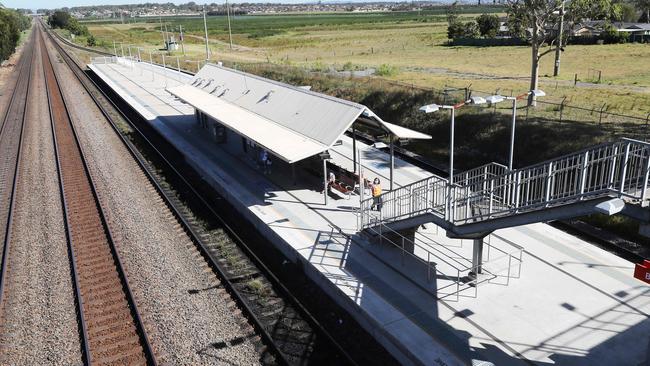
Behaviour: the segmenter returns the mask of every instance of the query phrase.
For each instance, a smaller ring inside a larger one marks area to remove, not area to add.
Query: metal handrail
[[[610,196],[640,201],[645,200],[648,187],[648,175],[650,171],[650,143],[629,139],[622,139],[611,143],[601,144],[524,168],[510,171],[500,164],[487,164],[460,174],[453,186],[449,186],[448,180],[434,176],[401,187],[380,196],[383,203],[381,214],[382,222],[392,221],[427,213],[436,215],[455,225],[491,219],[549,207],[553,207],[588,199]],[[373,204],[373,198],[361,201],[360,214],[360,230],[373,223],[371,211]]]

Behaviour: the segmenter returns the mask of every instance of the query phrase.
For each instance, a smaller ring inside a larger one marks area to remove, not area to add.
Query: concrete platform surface
[[[155,66],[121,60],[115,64],[92,64],[91,68],[178,149],[195,168],[256,227],[290,258],[306,263],[306,273],[332,296],[404,364],[459,365],[485,360],[501,365],[535,364],[584,365],[639,365],[646,360],[650,339],[650,287],[632,278],[633,264],[543,223],[497,231],[490,239],[492,250],[485,269],[496,276],[476,287],[467,286],[459,295],[440,298],[439,289],[453,282],[452,272],[471,257],[471,241],[446,238],[444,231],[430,224],[417,233],[429,252],[436,253],[437,273],[429,282],[423,258],[403,257],[399,250],[386,244],[371,243],[357,233],[358,197],[330,201],[324,206],[319,178],[300,171],[294,186],[287,169],[277,165],[270,175],[263,175],[250,157],[233,149],[238,140],[223,146],[215,143],[196,122],[192,108],[178,101],[165,91],[165,84],[187,82],[189,76]],[[381,177],[388,188],[388,155],[358,141],[367,178]],[[424,178],[432,174],[396,158],[396,186]],[[351,169],[351,138],[343,137],[343,144],[332,149],[332,158],[337,164]]]

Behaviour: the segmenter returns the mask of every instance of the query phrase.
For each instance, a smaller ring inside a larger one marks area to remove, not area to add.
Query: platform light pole
[[[209,42],[208,40],[207,21],[206,16],[205,5],[203,5],[203,13],[204,27],[205,39],[206,59],[209,60],[210,58]]]
[[[532,94],[535,97],[542,97],[546,95],[544,91],[537,89],[519,95],[514,97],[508,97],[500,95],[493,95],[486,98],[486,101],[491,104],[495,104],[501,102],[505,100],[512,100],[511,132],[510,137],[509,157],[508,162],[508,168],[511,172],[513,169],[513,161],[514,151],[515,131],[516,122],[517,106],[517,101],[526,98]]]
[[[441,109],[447,109],[451,110],[450,135],[449,162],[449,174],[447,194],[447,207],[445,216],[449,221],[450,217],[452,198],[452,188],[454,181],[454,161],[455,115],[455,110],[456,110],[466,105],[473,104],[475,105],[484,104],[488,101],[481,97],[473,97],[465,101],[452,105],[445,105],[431,104],[420,107],[419,110],[428,114],[439,111]]]

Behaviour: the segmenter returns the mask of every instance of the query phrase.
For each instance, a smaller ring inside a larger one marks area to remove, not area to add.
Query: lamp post
[[[514,142],[515,138],[516,112],[517,114],[517,101],[526,98],[531,95],[538,97],[542,97],[546,95],[542,90],[536,89],[519,95],[514,97],[509,97],[498,95],[493,95],[486,98],[486,101],[491,104],[495,104],[501,102],[505,100],[512,100],[512,111],[511,126],[510,143],[508,165],[508,169],[511,171],[513,168]]]
[[[428,114],[439,111],[441,109],[447,109],[451,110],[450,137],[449,162],[449,174],[448,185],[447,202],[446,219],[450,219],[451,203],[452,200],[451,189],[453,185],[454,159],[455,110],[456,110],[466,105],[471,104],[477,105],[487,103],[486,99],[479,97],[472,97],[466,101],[458,103],[454,105],[445,105],[431,104],[423,106],[418,109]]]

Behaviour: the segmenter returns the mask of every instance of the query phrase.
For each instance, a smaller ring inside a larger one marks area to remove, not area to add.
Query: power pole
[[[159,20],[160,24],[161,34],[163,38],[163,46],[167,47],[166,46],[166,39],[162,23],[162,19],[159,15]]]
[[[208,39],[207,23],[206,16],[205,5],[203,5],[203,15],[204,25],[205,39],[206,59],[206,60],[210,59],[210,52],[209,48]]]
[[[229,32],[230,50],[231,49],[232,51],[233,47],[232,36],[231,29],[230,16],[228,0],[225,1],[227,13],[228,28]]]
[[[182,25],[179,25],[179,32],[180,32],[179,36],[181,44],[182,51],[183,55],[185,55],[184,46],[184,38],[182,29]]]
[[[562,43],[564,20],[565,1],[562,0],[562,4],[560,10],[560,22],[558,28],[558,34],[555,53],[555,57],[554,72],[553,76],[556,77],[559,75],[560,67],[560,60],[562,49]]]

